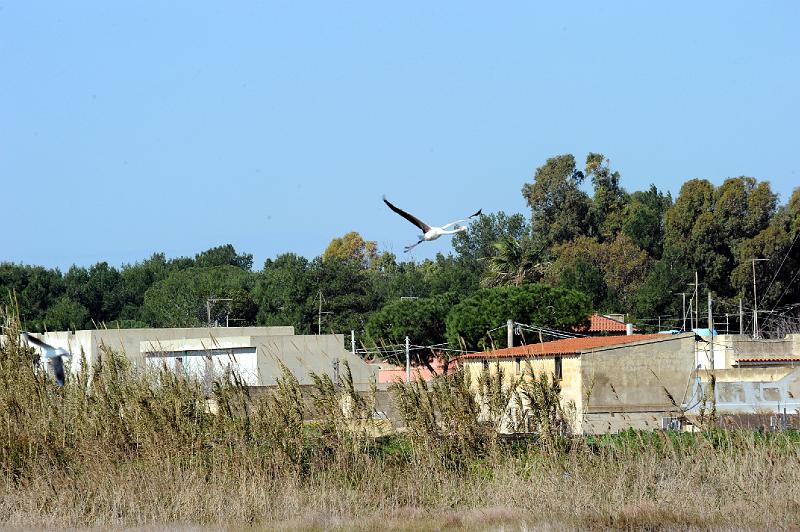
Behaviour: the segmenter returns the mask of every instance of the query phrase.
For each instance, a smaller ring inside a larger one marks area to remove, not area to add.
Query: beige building
[[[521,378],[528,364],[537,375],[543,372],[556,377],[560,382],[562,407],[573,418],[567,420],[573,433],[593,434],[620,431],[628,428],[641,429],[662,428],[664,421],[681,415],[681,407],[696,375],[696,359],[695,336],[692,332],[678,335],[638,335],[573,338],[467,355],[460,358],[460,362],[470,373],[477,385],[477,377],[487,365],[491,373],[501,368],[508,382]]]
[[[698,337],[696,355],[698,368],[686,407],[687,415],[694,420],[709,413],[713,409],[721,423],[728,426],[776,426],[787,423],[800,429],[798,415],[800,408],[800,334],[793,334],[781,339],[772,340],[754,339],[740,335],[720,335],[711,337]]]
[[[349,363],[354,382],[359,389],[367,390],[377,371],[360,358],[344,348],[344,338],[340,335],[295,335],[293,327],[224,327],[202,328],[80,330],[75,332],[51,332],[35,335],[51,345],[65,348],[73,355],[68,362],[72,373],[80,371],[81,352],[89,364],[97,360],[104,347],[125,355],[136,367],[142,368],[166,366],[173,370],[208,382],[228,370],[235,371],[248,386],[273,386],[281,373],[281,365],[288,367],[303,386],[312,384],[311,373],[328,374],[336,382],[345,362]]]

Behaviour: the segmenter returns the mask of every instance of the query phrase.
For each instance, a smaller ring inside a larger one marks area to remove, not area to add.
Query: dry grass
[[[394,392],[410,428],[406,435],[378,440],[368,437],[370,401],[356,398],[346,378],[338,389],[321,376],[315,388],[312,414],[305,406],[295,379],[286,373],[276,394],[250,399],[245,388],[228,381],[216,382],[213,393],[220,409],[211,415],[198,383],[176,378],[168,372],[139,375],[109,351],[91,373],[60,388],[30,365],[30,352],[14,340],[18,323],[10,319],[7,341],[0,349],[0,525],[13,528],[115,527],[182,528],[396,529],[460,529],[709,528],[788,528],[800,521],[800,440],[795,433],[714,432],[692,435],[630,433],[599,439],[564,439],[548,449],[525,443],[505,444],[479,418],[480,411],[466,390],[467,379],[457,372],[431,387],[398,386]]]

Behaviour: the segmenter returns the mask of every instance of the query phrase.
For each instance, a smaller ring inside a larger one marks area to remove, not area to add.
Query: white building
[[[376,371],[360,358],[344,348],[344,338],[340,335],[295,335],[293,327],[225,327],[203,328],[81,330],[74,332],[51,332],[35,335],[51,345],[67,349],[73,356],[69,363],[71,373],[80,371],[81,353],[91,365],[106,348],[122,354],[139,368],[159,367],[165,364],[176,371],[209,382],[229,369],[237,373],[248,386],[273,386],[282,374],[281,363],[289,368],[303,386],[312,384],[310,373],[326,374],[336,381],[338,371],[347,361],[357,388],[366,390]]]

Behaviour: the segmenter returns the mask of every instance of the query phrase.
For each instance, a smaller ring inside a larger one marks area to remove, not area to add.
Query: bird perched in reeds
[[[48,364],[51,368],[57,384],[62,387],[65,383],[65,371],[63,357],[71,357],[71,354],[66,350],[62,348],[52,346],[33,336],[27,332],[22,332],[21,336],[29,345],[33,345],[41,349],[44,357],[47,359]],[[39,361],[34,360],[35,363]]]
[[[457,220],[444,225],[440,227],[430,226],[416,217],[390,203],[384,195],[383,202],[393,211],[412,223],[420,229],[423,233],[417,242],[404,248],[405,253],[409,251],[422,242],[435,240],[444,235],[455,234],[467,230],[467,227],[457,227],[452,230],[446,229],[461,222],[468,222],[473,218],[481,215],[481,209],[464,219]]]

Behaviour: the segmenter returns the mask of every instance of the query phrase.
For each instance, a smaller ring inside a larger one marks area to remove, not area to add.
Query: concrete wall
[[[710,358],[710,337],[704,336],[699,338],[696,345],[697,364],[703,369],[733,369],[737,359],[746,358],[777,358],[800,357],[800,334],[788,335],[782,339],[775,340],[759,339],[755,340],[747,336],[725,334],[715,336],[713,343],[713,367]]]
[[[778,340],[761,339],[755,340],[746,336],[732,335],[731,342],[734,353],[739,358],[754,358],[785,357],[800,356],[800,335],[793,334]]]
[[[73,332],[49,332],[42,335],[35,335],[55,347],[62,347],[73,353],[73,360],[69,362],[72,372],[81,370],[77,361],[82,350],[87,360],[90,364],[96,360],[102,345],[124,355],[136,365],[144,366],[144,355],[141,350],[142,342],[152,342],[155,347],[161,342],[189,339],[207,339],[212,345],[216,339],[228,337],[293,335],[294,331],[293,326],[285,327],[241,327],[189,328],[169,328],[84,330]]]
[[[354,382],[359,389],[366,389],[370,384],[370,379],[377,379],[377,369],[343,347],[344,339],[342,335],[300,335],[296,336],[262,336],[253,338],[254,345],[258,348],[258,362],[261,384],[265,386],[275,385],[278,377],[282,374],[281,361],[297,377],[301,385],[312,385],[311,372],[321,375],[326,374],[334,378],[334,362],[338,359],[340,376],[344,371],[344,361],[348,362]]]
[[[693,332],[657,339],[603,348],[581,353],[581,373],[583,392],[577,404],[579,418],[582,424],[578,428],[581,432],[590,433],[597,431],[606,432],[608,426],[619,427],[629,422],[625,427],[642,427],[652,423],[660,423],[660,418],[680,410],[675,404],[680,405],[695,373],[695,341]]]
[[[734,415],[743,414],[782,413],[785,408],[792,415],[800,409],[800,367],[777,366],[765,368],[750,367],[698,372],[696,381],[693,385],[693,396],[692,407],[686,414],[699,415],[704,407],[707,411],[714,406],[719,415],[729,414]],[[711,378],[712,374],[716,378],[712,395],[711,391]],[[710,400],[713,394],[714,402]],[[708,400],[702,401],[705,396]]]
[[[310,373],[327,374],[334,379],[334,361],[339,360],[341,374],[344,370],[344,361],[349,363],[354,382],[361,389],[367,389],[371,378],[376,376],[376,370],[344,348],[344,338],[340,335],[294,335],[293,327],[227,327],[223,328],[124,329],[45,333],[43,340],[57,347],[63,347],[75,355],[71,363],[71,371],[79,371],[79,354],[83,351],[89,364],[97,359],[102,345],[123,354],[137,366],[145,367],[145,358],[148,352],[173,352],[178,351],[246,347],[257,347],[258,386],[273,386],[281,373],[281,361],[293,372],[303,386],[312,384]]]
[[[601,434],[621,432],[629,429],[640,430],[655,430],[661,428],[661,419],[666,416],[661,412],[611,412],[607,413],[583,414],[581,421],[581,433],[586,434]]]

